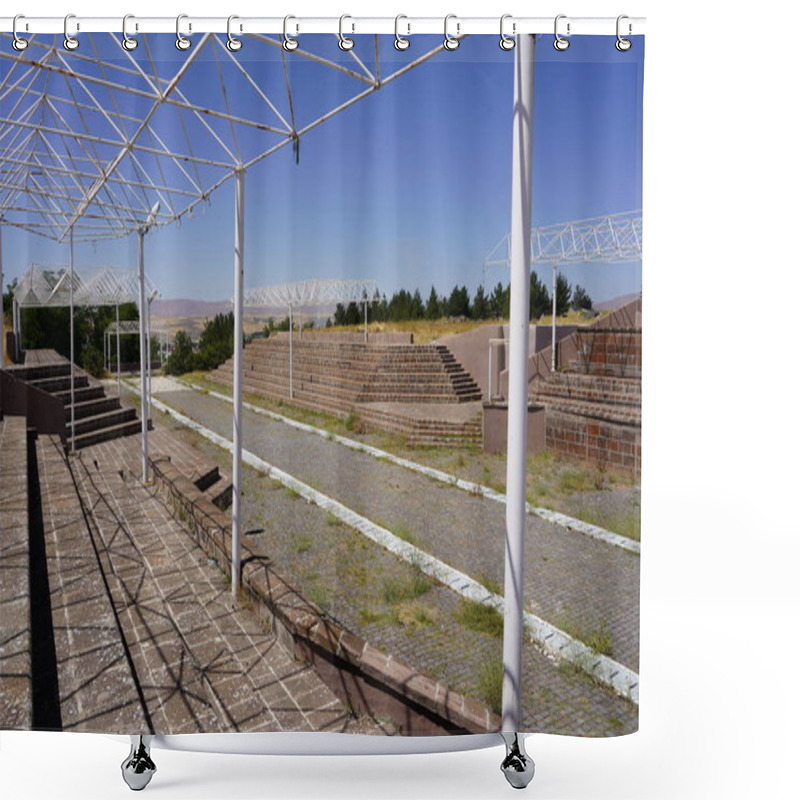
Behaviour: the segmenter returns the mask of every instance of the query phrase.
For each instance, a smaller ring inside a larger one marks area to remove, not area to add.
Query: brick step
[[[76,436],[74,440],[74,446],[76,450],[106,441],[118,438],[136,434],[141,432],[141,422],[137,419],[117,425],[103,428],[81,435]],[[152,427],[152,420],[149,425]]]
[[[70,363],[66,361],[51,364],[28,366],[13,366],[8,367],[8,371],[15,377],[26,382],[36,381],[35,380],[66,376],[70,376]]]
[[[85,434],[104,428],[114,427],[137,419],[135,408],[121,408],[105,412],[92,416],[87,416],[75,421],[75,434],[79,437]],[[72,430],[69,418],[69,411],[67,411],[67,434],[71,435]]]
[[[65,377],[52,377],[26,381],[30,385],[36,388],[49,393],[56,393],[70,390],[71,386],[71,380],[68,375]],[[76,389],[81,388],[86,388],[89,384],[89,379],[84,375],[75,374],[74,379],[74,385]]]
[[[606,361],[598,362],[577,361],[573,360],[568,363],[567,368],[570,373],[606,377],[631,378],[641,378],[642,373],[641,364],[610,363]]]
[[[103,386],[90,386],[74,390],[74,396],[76,404],[91,400],[100,399],[105,397]],[[54,396],[62,400],[66,407],[70,404],[71,394],[69,390],[65,391],[53,393]]]
[[[570,414],[576,416],[622,424],[641,426],[641,409],[634,406],[611,406],[600,403],[590,403],[559,398],[551,402],[545,401],[547,410]]]
[[[83,402],[76,403],[74,409],[74,414],[76,421],[86,417],[90,417],[107,412],[113,411],[121,407],[120,402],[118,397],[104,397],[98,399],[94,399]]]

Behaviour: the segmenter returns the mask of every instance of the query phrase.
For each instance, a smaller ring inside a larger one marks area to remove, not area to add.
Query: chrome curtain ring
[[[283,31],[283,42],[282,44],[285,51],[292,52],[299,47],[299,43],[297,39],[293,38],[288,35],[288,20],[296,19],[293,15],[288,15],[284,18]]]
[[[410,39],[400,36],[399,31],[399,23],[400,19],[407,19],[407,16],[401,14],[396,17],[395,22],[395,38],[394,47],[399,51],[406,51],[410,46]],[[410,24],[407,24],[407,34],[410,34]]]
[[[232,52],[236,52],[240,50],[243,44],[241,40],[233,36],[231,32],[231,25],[232,21],[240,18],[236,15],[232,15],[228,17],[227,26],[227,37],[228,39],[226,43],[227,48]]]
[[[29,44],[28,40],[19,36],[17,30],[18,20],[26,18],[20,14],[13,17],[12,30],[13,37],[12,46],[16,51],[20,52],[26,49]]]
[[[122,37],[121,46],[127,51],[132,51],[136,49],[138,45],[138,41],[134,38],[128,36],[127,31],[127,20],[136,18],[131,14],[123,16],[122,29]]]
[[[512,18],[512,14],[504,14],[500,20],[500,38],[499,45],[502,50],[509,51],[515,47],[515,39],[506,35],[504,32],[504,24],[506,19]],[[512,23],[512,32],[515,31],[515,23]]]
[[[73,51],[77,49],[79,45],[79,40],[76,38],[70,35],[68,27],[69,19],[73,19],[77,16],[74,14],[67,14],[64,19],[64,48],[69,51]]]
[[[348,51],[354,48],[355,43],[353,39],[344,36],[343,31],[343,24],[345,19],[352,19],[351,15],[345,14],[340,17],[339,24],[339,47],[344,51]]]
[[[621,15],[617,18],[616,29],[617,40],[614,46],[621,52],[626,52],[632,47],[632,43],[630,39],[622,37],[620,32],[621,28],[621,21],[624,19],[628,19],[628,15]],[[628,29],[630,34],[632,27],[629,22]]]
[[[443,44],[444,48],[450,51],[457,50],[460,44],[459,39],[450,35],[448,31],[448,24],[450,19],[457,19],[457,15],[453,14],[449,14],[445,17],[444,24],[444,34],[445,38]],[[458,36],[458,32],[460,28],[460,23],[456,22],[456,36]]]
[[[554,28],[554,48],[559,51],[563,52],[569,48],[570,44],[569,40],[561,36],[558,29],[559,24],[559,20],[568,18],[565,14],[560,14],[555,17]],[[567,37],[570,33],[570,24],[568,21],[567,26]]]
[[[179,14],[176,19],[176,48],[181,51],[187,51],[191,45],[191,40],[181,34],[180,24],[182,19],[188,18],[188,14]]]

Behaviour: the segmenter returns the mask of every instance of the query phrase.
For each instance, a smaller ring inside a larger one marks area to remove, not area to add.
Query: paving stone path
[[[477,630],[463,622],[461,602],[455,593],[437,584],[418,598],[395,602],[387,599],[387,590],[408,585],[414,580],[412,567],[247,465],[243,471],[243,500],[244,532],[251,546],[270,558],[280,572],[299,585],[304,592],[334,618],[381,649],[458,690],[483,700],[485,670],[502,660],[502,642],[497,636]],[[592,682],[578,668],[555,665],[531,643],[523,650],[523,669],[527,677],[523,702],[523,730],[555,732],[574,735],[612,735],[636,730],[637,707]],[[156,412],[150,452],[171,454],[173,461],[185,461],[193,448],[227,469],[229,455],[171,418]],[[423,493],[413,497],[403,495],[405,504],[426,507]],[[262,416],[245,420],[253,427],[268,427]],[[437,488],[435,483],[423,478],[420,491],[431,492]],[[223,422],[217,431],[230,439],[230,428]],[[172,404],[185,393],[161,395]],[[585,536],[563,532],[580,542],[588,542]],[[268,450],[262,456],[273,460]]]
[[[257,455],[378,524],[409,540],[425,551],[478,580],[502,584],[506,507],[383,461],[244,410],[244,447]],[[610,640],[611,657],[633,670],[638,670],[639,625],[639,556],[534,517],[529,517],[526,545],[526,607],[536,615],[586,641],[600,637]],[[225,437],[231,439],[231,406],[218,399],[189,390],[163,392],[158,396],[170,406]]]
[[[67,462],[57,439],[41,436],[38,447],[42,489],[42,504],[55,638],[62,728],[81,731],[182,733],[241,731],[322,730],[361,733],[382,733],[372,720],[353,718],[311,668],[295,662],[251,611],[233,605],[228,581],[167,511],[153,490],[139,484],[140,438],[119,439],[87,448]],[[84,504],[77,502],[76,485]]]

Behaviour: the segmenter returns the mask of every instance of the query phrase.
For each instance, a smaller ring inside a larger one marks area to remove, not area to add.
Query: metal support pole
[[[12,295],[12,321],[13,343],[13,352],[11,356],[13,362],[18,363],[18,306]]]
[[[70,298],[70,414],[71,418],[70,439],[70,449],[73,454],[75,450],[75,420],[74,369],[75,367],[74,362],[75,358],[74,353],[74,265],[74,253],[73,230],[71,227],[70,232],[70,260],[69,264],[70,272],[70,290],[69,294]]]
[[[151,322],[150,318],[152,297],[149,297],[146,302],[147,310],[147,332],[146,336],[147,356],[147,373],[148,395],[148,419],[151,419],[152,397],[152,361],[151,338]]]
[[[364,341],[366,345],[368,338],[368,301],[365,297],[364,304]]]
[[[0,343],[0,368],[5,368],[5,347],[6,337],[5,333],[4,308],[2,303],[3,289],[3,250],[2,241],[3,221],[0,216],[0,329],[3,339]]]
[[[558,266],[555,262],[553,265],[552,292],[552,326],[551,359],[551,373],[555,373],[556,369],[556,325],[557,303],[557,286]]]
[[[244,262],[244,185],[245,171],[240,166],[235,175],[234,276],[234,322],[233,417],[232,512],[231,576],[232,597],[237,600],[240,583],[241,561],[241,519],[242,429],[243,401],[242,395],[243,373],[243,284]]]
[[[117,383],[118,397],[121,397],[121,386],[120,363],[120,330],[119,307],[118,302],[116,305],[116,343],[117,365],[116,369],[117,377]]]
[[[528,361],[530,291],[530,248],[532,201],[532,126],[534,91],[534,36],[519,35],[515,49],[513,125],[510,286],[508,427],[507,432],[507,479],[503,657],[504,669],[502,700],[502,732],[515,732],[521,729],[521,692],[523,631],[524,543],[526,532],[526,459],[527,455]]]
[[[289,323],[290,321],[289,336],[289,395],[290,399],[293,399],[293,311],[291,303],[289,309]]]
[[[148,395],[146,359],[146,324],[145,315],[147,311],[146,306],[145,289],[144,242],[145,228],[140,228],[138,232],[139,309],[140,361],[141,401],[140,405],[142,432],[142,483],[146,484],[148,480]]]

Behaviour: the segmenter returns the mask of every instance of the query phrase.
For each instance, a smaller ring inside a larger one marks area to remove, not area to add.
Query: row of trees
[[[171,353],[164,367],[167,374],[179,375],[196,370],[209,370],[214,369],[232,356],[234,339],[234,316],[232,312],[218,314],[212,320],[207,320],[199,339],[197,349],[187,331],[180,330],[176,333]]]
[[[508,318],[510,307],[510,286],[498,283],[489,294],[481,284],[472,298],[466,286],[454,286],[449,295],[445,293],[439,295],[434,286],[424,301],[418,288],[412,293],[404,289],[395,292],[388,301],[385,295],[376,294],[367,305],[368,321],[383,322],[395,322],[413,320],[436,320],[444,318],[456,318],[482,320]],[[565,314],[571,309],[591,310],[592,302],[587,292],[578,284],[573,289],[565,277],[559,273],[557,278],[556,295],[556,309],[558,317]],[[535,320],[552,313],[552,299],[547,287],[535,273],[531,273],[530,290],[530,319]],[[337,305],[331,325],[356,325],[364,323],[364,303],[352,302],[346,306],[342,304]]]

